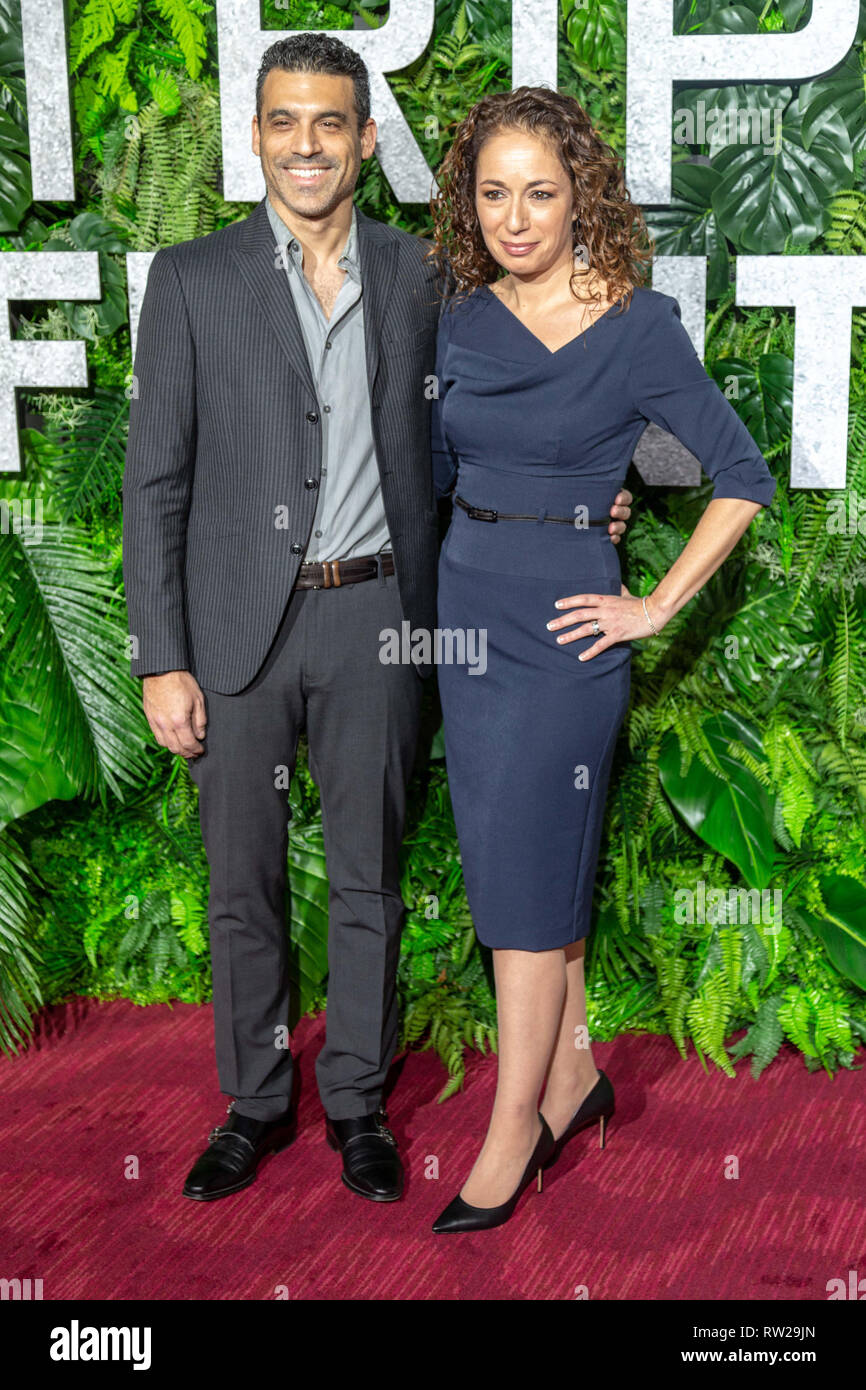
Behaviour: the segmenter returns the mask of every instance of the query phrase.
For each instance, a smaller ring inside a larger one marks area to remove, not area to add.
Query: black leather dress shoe
[[[208,1146],[197,1159],[185,1182],[182,1195],[200,1201],[214,1200],[244,1188],[254,1180],[260,1159],[267,1153],[278,1152],[289,1145],[296,1136],[296,1115],[291,1106],[283,1117],[273,1121],[263,1121],[237,1113],[228,1105],[229,1120],[223,1125],[214,1128],[209,1135]]]
[[[343,1163],[342,1181],[349,1189],[370,1200],[380,1202],[395,1201],[401,1197],[403,1188],[403,1169],[394,1136],[386,1126],[387,1116],[383,1110],[370,1115],[338,1120],[326,1118],[326,1137],[330,1147],[342,1153]]]

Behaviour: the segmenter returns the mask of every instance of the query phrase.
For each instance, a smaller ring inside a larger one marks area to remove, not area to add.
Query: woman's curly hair
[[[457,127],[455,137],[436,175],[440,191],[429,200],[435,233],[428,256],[436,262],[447,299],[457,301],[497,278],[503,268],[487,250],[475,206],[476,166],[480,150],[489,137],[511,128],[546,138],[570,176],[582,257],[606,284],[608,299],[626,309],[634,287],[646,278],[646,263],[652,260],[652,244],[640,209],[632,203],[625,185],[622,160],[596,133],[586,112],[574,98],[545,87],[522,86],[510,92],[487,95],[475,104]],[[577,300],[601,302],[598,291],[588,298],[575,292],[575,284],[587,275],[576,266],[569,282]]]

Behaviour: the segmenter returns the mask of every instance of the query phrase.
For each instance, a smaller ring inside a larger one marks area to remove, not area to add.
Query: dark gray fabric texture
[[[292,1093],[293,1064],[285,1033],[289,1017],[289,949],[300,949],[287,930],[288,779],[294,772],[299,734],[307,731],[309,769],[320,790],[329,887],[327,1036],[316,1062],[318,1089],[326,1113],[336,1120],[371,1113],[380,1105],[383,1084],[397,1044],[396,974],[404,909],[400,889],[399,856],[404,826],[406,787],[413,767],[423,687],[411,665],[378,661],[380,630],[401,624],[401,602],[395,574],[332,589],[295,590],[261,671],[241,694],[205,692],[208,720],[205,752],[189,761],[190,775],[198,787],[201,827],[210,866],[209,914],[216,1055],[220,1089],[235,1098],[235,1110],[266,1121],[283,1114]]]
[[[322,428],[316,391],[284,266],[276,253],[264,196],[249,217],[209,235],[160,249],[151,264],[139,322],[123,490],[123,560],[134,676],[187,668],[204,687],[229,695],[252,680],[272,643],[310,537],[320,479]],[[370,404],[382,492],[404,615],[414,627],[434,627],[438,531],[430,452],[430,389],[440,305],[435,270],[424,258],[427,242],[374,220],[357,208]],[[429,676],[432,666],[418,663],[417,675]]]

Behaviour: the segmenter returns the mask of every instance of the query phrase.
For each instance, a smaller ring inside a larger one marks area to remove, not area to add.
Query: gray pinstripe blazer
[[[123,485],[123,565],[134,676],[188,668],[202,686],[225,694],[237,693],[256,675],[273,641],[311,531],[320,469],[321,431],[315,390],[285,269],[278,259],[263,197],[249,217],[208,235],[160,249],[152,259],[140,314]],[[367,364],[374,438],[404,618],[414,627],[434,629],[438,530],[430,451],[430,407],[424,379],[434,372],[439,303],[435,269],[423,259],[428,242],[375,220],[358,210]],[[428,676],[433,667],[419,664],[418,675]]]

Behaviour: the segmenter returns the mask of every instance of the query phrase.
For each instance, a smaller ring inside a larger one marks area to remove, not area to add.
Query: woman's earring
[[[578,262],[588,269],[589,263],[588,249],[579,239],[579,225],[576,216],[573,220],[574,239],[573,237],[573,256],[576,266]]]

